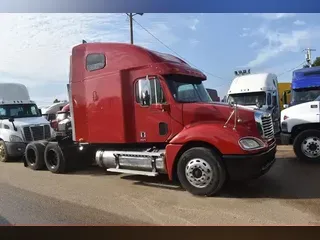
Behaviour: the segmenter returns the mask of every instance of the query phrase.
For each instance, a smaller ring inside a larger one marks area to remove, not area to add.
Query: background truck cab
[[[265,73],[251,74],[244,71],[240,74],[237,72],[236,76],[232,82],[228,91],[228,102],[232,101],[235,103],[243,106],[250,109],[259,109],[266,112],[270,113],[272,117],[275,135],[280,132],[280,102],[278,88],[278,84],[277,75],[270,73]]]
[[[312,67],[310,68],[304,68],[293,71],[292,77],[291,92],[286,92],[291,94],[291,101],[287,101],[285,104],[290,104],[287,107],[307,102],[312,101],[317,98],[320,94],[320,67]]]
[[[41,140],[50,138],[52,133],[49,123],[45,118],[43,118],[36,104],[30,100],[29,94],[27,89],[24,85],[16,83],[0,83],[0,161],[5,162],[11,157],[22,157],[26,146],[28,142],[36,140]]]

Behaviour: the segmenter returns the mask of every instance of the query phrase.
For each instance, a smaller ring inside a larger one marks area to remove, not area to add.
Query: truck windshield
[[[230,94],[228,98],[228,102],[230,102],[232,101],[240,105],[248,106],[251,105],[256,105],[257,103],[257,102],[261,105],[265,105],[266,103],[266,93],[264,92],[252,92],[250,93],[244,93],[234,94]]]
[[[318,88],[305,88],[303,89],[293,89],[292,92],[291,96],[292,100],[291,105],[294,105],[303,103],[311,101],[314,101],[320,94],[320,89]]]
[[[37,117],[41,116],[37,107],[35,104],[9,104],[5,105],[1,105],[0,108],[0,119],[7,119],[11,117],[16,118],[36,117]]]
[[[194,103],[198,102],[211,103],[213,102],[208,93],[202,82],[199,78],[182,75],[167,75],[166,77],[166,81],[171,92],[171,93],[177,102],[184,103]]]

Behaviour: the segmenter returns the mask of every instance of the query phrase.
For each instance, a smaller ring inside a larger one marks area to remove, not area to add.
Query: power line
[[[175,54],[190,65],[211,76],[222,80],[226,80],[221,77],[211,73],[199,68],[195,65],[185,59],[177,52],[173,49],[167,45],[152,33],[146,28],[133,18],[133,21],[149,34],[165,47],[169,50]],[[277,74],[278,77],[288,72],[290,72],[301,66],[305,64],[305,62],[302,62],[297,66],[288,70],[285,71],[279,74]],[[231,83],[233,81],[227,81],[227,82],[215,87],[215,88],[219,88],[226,85]]]
[[[305,62],[300,63],[298,66],[295,67],[285,71],[279,74],[277,74],[278,77],[288,72],[290,72],[305,64]]]
[[[147,29],[140,24],[139,22],[134,19],[132,20],[144,30],[148,33],[160,43],[165,47],[171,51],[179,57],[190,65],[213,77],[218,78],[222,80],[225,80],[219,76],[213,74],[209,72],[205,71],[204,70],[199,68],[190,62],[185,59],[178,53],[167,45],[153,34]]]

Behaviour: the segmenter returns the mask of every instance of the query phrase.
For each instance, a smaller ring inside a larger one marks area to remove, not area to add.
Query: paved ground
[[[208,198],[196,197],[167,182],[164,178],[154,178],[118,175],[107,173],[100,169],[94,168],[89,170],[66,175],[55,175],[45,171],[33,171],[23,167],[23,163],[0,163],[0,224],[91,224],[128,224],[132,225],[149,224],[201,225],[260,224],[320,224],[320,165],[299,163],[294,157],[291,148],[279,146],[277,162],[272,169],[266,176],[246,184],[236,184],[228,185],[223,193],[218,197]]]

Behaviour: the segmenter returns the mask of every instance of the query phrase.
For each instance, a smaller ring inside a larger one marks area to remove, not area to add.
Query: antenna
[[[306,52],[305,58],[306,58],[307,65],[310,67],[312,67],[312,63],[311,62],[312,58],[311,57],[311,53],[312,51],[316,51],[316,49],[313,49],[307,48],[302,51],[305,52]]]

